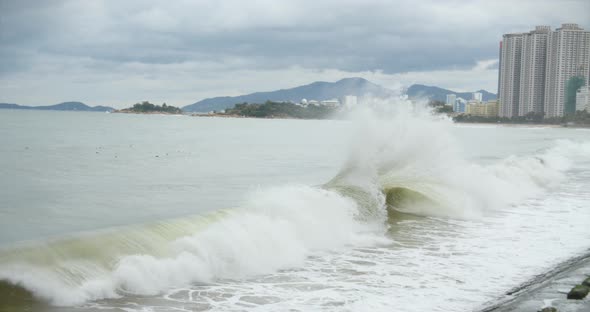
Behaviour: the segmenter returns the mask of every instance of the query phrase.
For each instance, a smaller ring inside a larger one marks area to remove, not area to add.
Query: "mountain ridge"
[[[208,98],[183,107],[182,109],[187,112],[204,112],[224,110],[230,108],[239,103],[263,103],[267,101],[284,102],[298,102],[303,99],[323,101],[338,98],[342,98],[347,95],[361,96],[370,95],[377,97],[387,97],[395,94],[393,91],[373,83],[363,78],[354,77],[352,78],[346,78],[333,82],[318,81],[305,85],[287,89],[263,92],[256,92],[244,95],[236,96],[228,96]]]
[[[207,98],[181,108],[185,112],[201,112],[219,111],[234,107],[237,103],[263,103],[267,101],[284,102],[298,102],[304,99],[322,101],[336,98],[341,100],[348,95],[353,95],[358,97],[367,96],[372,96],[380,98],[386,98],[399,95],[396,92],[359,77],[353,77],[339,80],[335,82],[317,81],[297,87],[263,92],[257,92],[236,96],[224,96]],[[114,111],[114,108],[106,106],[89,106],[81,102],[71,101],[52,105],[42,106],[29,106],[7,103],[0,103],[0,109],[41,110],[72,111],[93,111],[97,112]],[[467,100],[472,98],[472,92],[455,92],[451,90],[438,87],[419,84],[413,84],[404,91],[410,99],[418,99],[422,98],[445,102],[447,94],[454,94]],[[481,92],[483,101],[496,99],[496,94],[483,90],[474,92]]]
[[[69,102],[64,102],[52,105],[40,106],[28,106],[11,103],[0,103],[0,109],[9,109],[32,110],[45,110],[68,111],[83,111],[98,112],[113,111],[114,108],[106,106],[96,106],[92,107],[85,104],[81,102],[71,101]]]
[[[373,83],[363,78],[355,77],[350,78],[346,78],[333,82],[318,81],[308,84],[292,88],[275,90],[276,91],[257,92],[236,96],[223,96],[207,98],[186,106],[182,107],[183,111],[188,112],[201,112],[219,111],[231,108],[236,104],[243,103],[263,103],[267,101],[282,102],[298,102],[303,99],[323,101],[336,98],[341,99],[347,95],[354,95],[358,97],[369,95],[377,97],[385,98],[398,95],[394,91]],[[423,98],[445,102],[447,94],[456,94],[458,98],[460,97],[468,100],[472,98],[472,92],[458,92],[434,86],[430,86],[419,84],[414,84],[404,91],[410,99],[416,99]],[[482,89],[474,92],[481,92],[483,101],[496,99],[496,94],[487,91]]]

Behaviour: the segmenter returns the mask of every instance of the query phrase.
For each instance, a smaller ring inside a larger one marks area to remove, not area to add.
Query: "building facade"
[[[588,84],[590,80],[590,31],[586,31],[575,24],[563,24],[560,28],[552,32],[549,26],[537,26],[535,30],[528,33],[505,34],[500,45],[500,67],[498,80],[499,116],[504,117],[524,116],[530,113],[544,114],[546,118],[563,116],[567,112],[573,112],[575,108],[575,92],[577,87]]]
[[[576,98],[576,111],[584,111],[590,112],[590,86],[586,86],[581,88],[577,91]]]
[[[573,77],[582,77],[587,85],[590,77],[590,31],[585,31],[576,24],[563,24],[562,27],[551,32],[548,38],[547,59],[546,89],[545,94],[545,117],[556,117],[563,116],[565,111],[567,82]]]
[[[550,26],[537,26],[535,30],[525,35],[523,39],[522,60],[522,69],[520,85],[519,115],[523,116],[529,113],[543,114],[544,110],[545,87],[547,54],[547,42],[550,31]]]
[[[453,111],[456,113],[465,113],[467,108],[467,101],[465,101],[462,97],[461,99],[460,97],[456,99],[455,104],[453,107]]]
[[[483,100],[483,94],[480,92],[474,92],[472,95],[472,100],[479,101],[477,102],[482,102]]]
[[[485,116],[488,117],[498,117],[499,113],[499,101],[497,100],[491,100],[487,102],[486,101],[485,112]]]
[[[456,94],[447,94],[446,97],[446,105],[448,105],[453,107],[455,106],[456,98],[457,100]]]
[[[478,101],[473,100],[468,102],[466,110],[466,114],[474,116],[485,117],[498,117],[498,100],[492,100],[485,103]]]
[[[474,116],[485,116],[485,104],[480,102],[474,101],[469,101],[467,105],[466,112],[466,114]]]
[[[501,56],[502,61],[499,71],[499,78],[500,84],[499,91],[500,109],[499,113],[500,117],[509,117],[518,116],[520,93],[520,85],[523,41],[526,35],[523,33],[517,33],[513,34],[505,34],[503,37],[501,52]]]

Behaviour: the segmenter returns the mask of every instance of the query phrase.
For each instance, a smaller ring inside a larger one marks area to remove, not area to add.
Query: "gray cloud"
[[[479,61],[497,58],[499,40],[504,32],[526,31],[538,24],[557,26],[563,22],[576,22],[590,29],[590,2],[586,0],[496,1],[453,0],[397,1],[373,0],[360,1],[344,0],[315,1],[311,0],[289,1],[262,0],[256,1],[227,0],[223,1],[166,1],[146,0],[118,1],[114,0],[94,1],[60,0],[40,1],[0,0],[0,77],[3,82],[26,81],[27,75],[63,76],[64,83],[99,81],[125,68],[129,77],[148,78],[172,69],[190,73],[184,79],[196,75],[195,83],[204,77],[233,77],[234,72],[279,71],[295,67],[311,71],[334,70],[348,73],[377,71],[391,75],[408,72],[435,71],[472,68]],[[17,99],[20,88],[0,88],[0,96],[8,94],[11,99]],[[172,86],[175,78],[170,76],[165,82]],[[204,93],[194,91],[195,100]],[[145,88],[136,85],[138,94]],[[269,89],[273,82],[265,82]]]

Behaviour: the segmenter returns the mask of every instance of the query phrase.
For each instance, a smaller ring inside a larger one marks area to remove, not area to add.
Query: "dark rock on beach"
[[[575,285],[570,291],[567,295],[567,299],[575,299],[579,300],[582,299],[587,296],[590,290],[589,286],[581,285]]]
[[[540,312],[558,312],[558,310],[556,308],[552,307],[545,307],[547,308],[542,308],[544,309],[537,311]]]

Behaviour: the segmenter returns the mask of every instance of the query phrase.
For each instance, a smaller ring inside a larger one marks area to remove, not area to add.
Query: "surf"
[[[273,272],[282,269],[301,265],[307,256],[314,252],[366,243],[379,237],[373,235],[374,227],[356,222],[357,204],[349,198],[325,189],[305,186],[287,186],[253,192],[242,207],[220,211],[204,216],[197,216],[159,222],[155,224],[134,226],[95,233],[88,233],[54,241],[35,243],[2,251],[0,255],[0,278],[4,283],[3,287],[18,286],[18,297],[32,292],[34,298],[58,306],[69,306],[106,298],[117,298],[126,293],[149,296],[173,287],[198,283],[211,283],[218,279],[236,279]]]
[[[1,301],[13,305],[43,302],[58,306],[80,305],[90,301],[119,297],[129,294],[154,296],[170,288],[200,283],[212,283],[221,279],[241,279],[303,265],[306,257],[318,253],[354,246],[368,246],[387,243],[389,239],[385,234],[392,221],[404,214],[419,216],[440,216],[454,218],[472,218],[546,191],[563,179],[574,158],[590,151],[590,145],[567,141],[556,142],[555,147],[531,155],[513,156],[485,165],[478,164],[466,158],[462,149],[453,136],[453,123],[449,119],[432,114],[429,110],[403,99],[386,102],[368,99],[350,122],[354,129],[348,158],[338,173],[325,184],[317,186],[284,186],[253,191],[238,208],[217,211],[206,215],[190,216],[143,225],[135,225],[88,233],[79,233],[53,240],[21,244],[0,251],[0,287],[3,293],[14,295]]]

